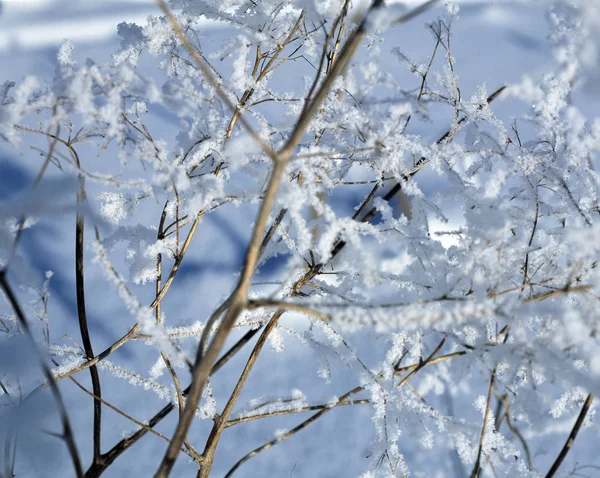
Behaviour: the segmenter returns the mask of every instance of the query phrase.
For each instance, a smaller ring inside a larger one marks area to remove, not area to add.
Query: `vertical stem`
[[[76,236],[75,245],[76,267],[76,291],[77,309],[80,332],[84,350],[87,360],[94,359],[94,354],[88,328],[85,299],[84,260],[84,217],[81,208],[85,200],[85,181],[83,175],[79,176],[80,187],[77,196],[78,209],[76,219]],[[89,369],[91,378],[94,397],[93,414],[93,463],[98,462],[101,458],[101,400],[101,388],[99,376],[96,365],[92,365]]]
[[[473,470],[471,474],[471,478],[478,478],[480,473],[481,469],[480,465],[483,445],[485,436],[485,432],[489,414],[491,406],[491,401],[494,384],[496,373],[496,369],[494,369],[491,374],[488,392],[486,407],[484,415],[483,422],[479,444],[478,450],[477,457]]]

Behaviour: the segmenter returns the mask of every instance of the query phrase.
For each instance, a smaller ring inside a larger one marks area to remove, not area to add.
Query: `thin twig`
[[[225,425],[226,428],[250,421],[284,415],[320,410],[332,407],[330,404],[321,404],[319,405],[313,405],[290,409],[279,410],[262,414],[250,415],[238,418],[228,420]],[[354,405],[367,404],[371,402],[369,399],[357,399],[359,400],[340,401],[335,403],[333,407],[337,407]]]
[[[79,388],[84,392],[92,397],[96,400],[100,402],[107,407],[143,429],[148,432],[169,443],[169,439],[149,426],[131,416],[105,400],[95,395],[85,387],[73,377],[68,378]],[[191,456],[193,456],[185,449],[181,451]]]
[[[230,478],[239,467],[251,458],[261,452],[266,450],[274,445],[287,439],[308,426],[333,409],[340,403],[347,401],[349,397],[364,390],[365,386],[358,386],[341,396],[338,401],[321,410],[292,429],[267,443],[255,449],[240,459],[228,472],[224,478]],[[397,388],[402,388],[417,372],[433,361],[435,355],[441,348],[445,341],[445,337],[431,354],[422,362],[414,365],[414,370],[398,384]],[[382,380],[384,376],[380,376],[378,380]]]
[[[123,439],[116,444],[107,452],[102,455],[102,462],[95,466],[90,467],[85,474],[85,478],[96,478],[100,476],[104,470],[110,466],[116,459],[126,451],[149,431],[159,423],[176,408],[174,403],[166,405],[148,421],[147,428],[142,428],[129,437]],[[249,342],[258,331],[256,329],[248,332],[233,345],[217,362],[211,371],[211,376],[217,372]],[[184,397],[189,393],[190,386],[181,392]]]
[[[205,77],[215,89],[221,99],[234,113],[237,109],[226,92],[222,84],[207,65],[205,61],[193,46],[188,39],[181,28],[180,24],[164,1],[165,0],[157,0],[157,2],[172,26],[178,38],[181,42]],[[269,146],[264,141],[246,120],[243,116],[239,116],[238,120],[244,127],[256,142],[261,146],[263,150],[273,161],[277,161],[278,157],[277,153]]]
[[[198,478],[207,478],[210,472],[219,440],[222,433],[226,427],[227,421],[253,367],[264,346],[271,331],[277,324],[278,320],[283,314],[285,310],[279,309],[271,318],[263,330],[248,359],[232,393],[231,394],[223,411],[215,421],[203,453],[204,461],[201,466],[198,474]]]
[[[232,117],[226,131],[226,138],[230,137],[233,131],[234,126],[242,113],[242,111],[254,93],[257,85],[265,78],[265,76],[273,70],[273,65],[281,53],[290,42],[295,34],[302,24],[305,14],[305,10],[302,10],[300,16],[284,41],[279,45],[274,55],[272,55],[268,63],[263,67],[259,73],[256,70],[258,66],[258,61],[260,57],[260,47],[257,47],[257,53],[255,65],[253,73],[258,73],[254,86],[245,91],[235,109]]]
[[[528,468],[532,470],[533,466],[532,459],[528,444],[520,431],[513,422],[510,412],[510,406],[508,394],[505,394],[503,398],[503,405],[504,405],[506,421],[507,425],[511,431],[517,438],[520,442],[523,448]]]
[[[0,285],[13,309],[21,326],[29,339],[32,347],[36,354],[46,380],[49,384],[51,390],[58,407],[63,429],[62,437],[66,442],[75,470],[77,478],[83,478],[83,470],[67,411],[59,389],[48,366],[45,362],[41,353],[36,344],[24,314],[16,297],[6,278],[6,269],[0,271]]]
[[[169,358],[165,352],[161,350],[161,357],[172,378],[176,390],[178,405],[178,409],[180,413],[184,406],[184,399],[179,378]],[[159,297],[161,291],[162,275],[162,254],[158,252],[157,257],[155,291],[157,298]],[[167,213],[166,209],[168,201],[163,208],[159,225],[157,240],[164,240],[164,225]],[[186,438],[183,443],[189,455],[193,457],[196,462],[200,462],[202,458],[191,445]],[[155,309],[155,317],[158,324],[162,324],[161,307],[160,300],[154,299],[157,303]],[[177,196],[177,204],[180,202]],[[179,226],[176,230],[179,231]],[[175,215],[178,217],[178,213]]]
[[[486,405],[481,433],[479,443],[477,456],[475,464],[471,474],[471,478],[479,478],[481,468],[480,464],[487,423],[490,410],[494,383],[496,375],[496,369],[494,369],[491,374]]]
[[[84,216],[81,209],[86,199],[85,188],[85,179],[83,175],[79,174],[79,180],[80,186],[77,195],[77,199],[78,209],[76,217],[76,230],[75,247],[76,269],[76,289],[77,309],[80,332],[87,361],[93,359],[95,355],[93,349],[89,333],[86,309],[85,296],[84,253]],[[99,375],[96,365],[94,365],[89,368],[94,396],[93,417],[93,456],[92,461],[96,462],[100,459],[101,453],[101,427],[102,409],[100,400],[101,398],[101,387]],[[79,167],[79,159],[77,155],[75,157]]]
[[[410,373],[401,380],[397,386],[397,388],[401,388],[417,373],[423,368],[427,365],[431,363],[434,358],[444,345],[446,339],[445,336],[434,350],[425,360],[421,362],[413,369],[412,369]]]
[[[545,478],[552,478],[560,467],[564,459],[570,450],[577,436],[587,414],[592,404],[594,398],[593,394],[589,394],[586,399],[574,425],[562,449],[548,472],[545,476]]]
[[[529,261],[530,249],[532,245],[535,235],[537,228],[538,221],[539,215],[539,200],[540,199],[536,198],[536,209],[535,214],[532,231],[530,237],[527,247],[528,249],[526,254],[525,261],[523,267],[523,280],[522,284],[525,285],[527,282],[528,269]]]
[[[191,388],[185,408],[181,416],[171,442],[155,476],[159,478],[165,478],[169,475],[194,416],[196,407],[213,364],[219,353],[237,318],[244,309],[247,302],[247,293],[255,267],[258,261],[262,234],[267,223],[284,170],[295,149],[308,127],[312,118],[326,97],[334,81],[345,69],[367,30],[367,24],[365,19],[344,46],[337,61],[316,93],[309,106],[303,111],[294,128],[282,149],[277,153],[262,146],[273,161],[273,168],[263,199],[248,248],[240,279],[235,289],[228,309],[206,353],[199,347],[193,374]],[[163,0],[157,0],[184,45],[189,45],[190,53],[204,73],[213,76],[192,48],[175,18],[166,5]],[[380,1],[376,0],[367,14],[375,7],[380,6]],[[265,144],[259,139],[260,145]],[[227,98],[229,106],[231,102]]]
[[[279,443],[289,438],[298,432],[307,427],[335,407],[333,404],[331,406],[323,409],[318,412],[292,429],[263,445],[255,449],[240,459],[228,472],[225,476],[225,478],[230,478],[237,469],[247,461],[259,453],[266,450]],[[339,402],[344,402],[352,395],[357,393],[363,390],[363,387],[356,387],[356,388],[348,392],[340,397]]]

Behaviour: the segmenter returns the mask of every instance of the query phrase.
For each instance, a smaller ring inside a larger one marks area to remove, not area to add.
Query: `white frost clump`
[[[585,399],[587,395],[584,390],[580,387],[576,387],[564,393],[559,399],[555,401],[550,412],[553,418],[558,418],[568,411],[582,403]]]
[[[218,415],[217,403],[213,395],[210,380],[207,382],[203,391],[202,399],[203,401],[200,406],[196,414],[199,418],[204,419],[208,418],[212,419]]]
[[[135,210],[138,203],[133,197],[124,194],[104,192],[98,194],[98,198],[101,202],[100,211],[103,217],[112,223],[117,225],[124,220],[130,217]]]
[[[69,40],[64,40],[61,44],[58,51],[57,55],[57,59],[61,67],[64,71],[68,70],[70,66],[74,63],[72,58],[72,54],[74,50],[74,44]]]

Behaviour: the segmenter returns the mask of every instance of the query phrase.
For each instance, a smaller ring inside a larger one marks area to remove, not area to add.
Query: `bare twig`
[[[180,414],[184,406],[184,399],[179,378],[169,358],[165,352],[161,350],[161,357],[171,376],[176,390],[178,405],[178,409]],[[162,253],[157,253],[157,275],[155,283],[156,302],[155,313],[156,320],[159,325],[162,321],[161,310],[161,304],[158,298],[161,292],[162,272]],[[161,216],[157,237],[158,241],[164,239],[164,225],[166,217],[166,203]],[[201,457],[190,444],[186,438],[183,443],[189,454],[197,462],[201,462]],[[174,269],[173,267],[172,274]]]
[[[333,83],[346,67],[367,30],[367,24],[365,19],[345,44],[331,70],[314,96],[308,107],[304,109],[285,145],[277,154],[263,147],[272,159],[274,165],[263,199],[248,248],[240,279],[233,294],[227,311],[205,355],[200,347],[196,359],[190,393],[184,411],[181,416],[170,445],[155,476],[161,478],[168,476],[173,466],[181,445],[191,424],[197,404],[213,364],[237,318],[246,306],[248,290],[253,272],[259,257],[261,237],[271,211],[279,184],[286,166],[295,148],[307,129],[313,116],[323,102]],[[158,0],[161,7],[169,19],[183,44],[189,44],[179,25],[163,0]],[[189,52],[205,74],[212,75],[190,45]],[[374,8],[380,7],[381,2],[376,0],[367,14]],[[412,18],[410,12],[406,18]]]
[[[446,339],[445,336],[434,350],[425,360],[420,362],[415,368],[411,370],[409,374],[402,379],[397,386],[397,388],[401,388],[417,373],[423,368],[428,365],[432,362],[434,358],[444,345]]]
[[[157,0],[157,2],[172,26],[177,36],[193,60],[195,65],[200,69],[205,77],[212,85],[223,102],[234,112],[238,109],[229,97],[220,81],[214,74],[199,53],[192,45],[183,31],[179,23],[169,8],[163,0]],[[238,116],[238,120],[244,127],[256,142],[261,146],[263,150],[273,161],[277,161],[278,157],[277,153],[268,145],[264,141],[254,130],[249,123],[245,120],[243,116]]]
[[[226,428],[250,421],[284,415],[320,410],[327,408],[364,404],[370,403],[370,399],[360,399],[356,400],[340,401],[333,405],[327,404],[313,405],[289,409],[285,409],[262,414],[250,415],[238,418],[228,420],[225,425]]]
[[[536,302],[540,302],[548,299],[554,297],[571,293],[586,292],[593,289],[592,285],[572,286],[568,285],[560,289],[552,290],[552,291],[535,296],[533,296],[523,301],[524,304],[528,304]]]
[[[289,438],[298,432],[305,428],[342,403],[348,402],[348,398],[364,390],[365,386],[358,386],[341,396],[338,401],[321,410],[289,431],[250,452],[239,460],[229,471],[224,478],[230,478],[237,469],[247,461],[254,456]],[[418,364],[408,367],[413,371],[397,384],[397,388],[402,388],[416,373],[427,365],[433,362],[435,355],[439,352],[445,341],[445,337],[431,354],[423,361]],[[363,402],[358,400],[357,404]],[[379,380],[383,379],[382,375]]]
[[[253,76],[258,73],[255,82],[257,84],[262,81],[266,75],[276,68],[273,66],[279,56],[285,48],[292,40],[294,36],[302,24],[305,14],[305,10],[302,10],[301,14],[289,33],[287,37],[282,43],[278,45],[277,51],[271,57],[265,66],[261,68],[260,72],[257,72],[258,62],[261,57],[260,52],[260,45],[257,49],[257,53]],[[242,111],[254,93],[256,87],[254,86],[245,91],[235,109],[232,117],[226,131],[226,138],[230,137],[233,131],[234,126],[242,113]]]
[[[102,463],[95,466],[90,467],[85,474],[85,478],[96,478],[122,454],[147,433],[151,429],[159,423],[176,408],[174,404],[170,403],[164,407],[149,420],[147,428],[142,428],[132,435],[123,439],[112,447],[108,452],[104,453]],[[218,371],[232,358],[254,337],[259,330],[255,329],[249,331],[232,346],[216,363],[211,371],[211,376]],[[184,397],[189,394],[190,386],[181,392]]]
[[[237,462],[235,464],[228,472],[225,476],[225,478],[230,478],[238,468],[250,459],[258,454],[287,439],[308,426],[320,418],[335,407],[335,405],[323,409],[318,412],[292,429],[263,445],[255,449],[246,455]],[[352,395],[357,393],[363,390],[363,387],[357,387],[341,396],[338,402],[344,402]]]
[[[85,222],[84,215],[81,209],[86,200],[85,185],[85,177],[79,173],[79,189],[77,195],[77,199],[78,209],[76,217],[75,251],[76,267],[76,293],[78,318],[83,347],[87,360],[91,360],[95,357],[89,333],[86,308],[85,295],[84,254],[84,230]],[[94,397],[93,416],[93,455],[92,462],[96,462],[100,459],[101,453],[101,419],[102,408],[100,400],[101,398],[101,387],[99,375],[96,365],[94,365],[89,368]],[[72,154],[78,168],[81,166],[78,154],[69,142],[69,150]]]
[[[502,402],[504,406],[507,425],[511,431],[517,438],[520,442],[523,448],[528,468],[532,469],[533,465],[532,460],[531,453],[527,442],[520,431],[513,422],[510,412],[510,406],[508,394],[505,394]]]
[[[536,207],[534,220],[531,234],[527,245],[528,249],[523,267],[523,280],[522,284],[524,285],[527,283],[527,279],[529,262],[530,249],[532,245],[535,235],[537,228],[538,221],[539,215],[539,200],[536,196]],[[537,193],[537,187],[536,189],[536,195]]]
[[[545,476],[545,478],[552,478],[556,473],[560,467],[564,459],[570,450],[577,436],[587,414],[592,404],[594,398],[593,394],[589,394],[585,401],[574,425],[562,449],[548,472]]]
[[[477,456],[475,464],[471,474],[471,478],[477,478],[480,476],[481,468],[480,464],[484,440],[485,436],[485,432],[487,425],[488,417],[490,409],[493,390],[496,373],[496,369],[494,369],[491,374],[486,405],[480,439],[479,443]]]
[[[52,376],[50,369],[44,360],[41,352],[38,348],[21,307],[11,287],[6,278],[6,269],[0,270],[0,285],[13,309],[21,326],[27,335],[40,363],[44,375],[49,385],[58,407],[63,428],[63,432],[62,437],[66,443],[78,478],[84,477],[83,470],[67,411],[59,389],[55,381]]]

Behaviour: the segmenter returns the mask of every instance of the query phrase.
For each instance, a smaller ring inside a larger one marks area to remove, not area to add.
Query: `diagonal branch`
[[[112,447],[108,452],[104,454],[102,462],[94,466],[90,467],[86,473],[86,478],[94,478],[100,476],[105,469],[113,463],[116,459],[136,442],[145,435],[148,430],[141,429],[132,436],[122,440]],[[249,342],[260,329],[254,329],[249,331],[243,336],[216,362],[211,371],[210,376],[214,374],[232,358]],[[285,216],[287,209],[282,209],[262,240],[260,251],[261,256]],[[164,406],[149,422],[149,428],[156,425],[175,409],[174,403]],[[189,386],[180,393],[181,398],[186,397],[190,391]],[[212,324],[207,324],[205,328],[211,328]],[[186,248],[185,245],[182,251],[183,254]],[[226,301],[225,306],[230,302]],[[180,406],[180,411],[184,408]]]
[[[329,405],[307,419],[289,431],[252,451],[240,459],[229,471],[224,478],[230,478],[237,469],[252,457],[265,450],[287,439],[308,426],[336,407],[348,403],[348,398],[364,390],[365,386],[358,386],[342,395],[335,404]],[[404,378],[396,387],[401,388],[420,370],[429,364],[434,363],[434,358],[445,342],[445,337],[430,355],[423,361],[415,365],[411,373]],[[378,380],[382,380],[384,376],[380,376]],[[363,403],[361,400],[356,403]]]
[[[564,459],[570,450],[577,436],[587,414],[592,404],[594,398],[593,394],[589,394],[586,399],[583,406],[571,431],[568,438],[552,466],[544,478],[552,478],[556,473],[560,467]]]
[[[213,364],[237,318],[247,305],[247,293],[255,267],[258,261],[262,233],[267,223],[284,170],[298,143],[308,128],[312,118],[326,97],[335,80],[345,69],[367,30],[367,20],[371,11],[382,4],[381,0],[376,0],[371,6],[361,24],[348,40],[341,51],[338,58],[308,107],[304,109],[285,145],[278,153],[273,153],[262,147],[272,159],[274,164],[250,241],[240,279],[233,294],[229,307],[206,353],[199,347],[189,396],[184,410],[181,416],[169,447],[155,476],[159,478],[164,478],[169,475],[191,423],[199,400]],[[166,5],[163,0],[157,0],[169,19],[183,44],[191,46],[188,50],[204,73],[212,75],[187,40],[175,18]],[[410,13],[406,16],[412,18]]]
[[[63,428],[63,433],[62,437],[66,443],[78,478],[83,478],[83,470],[67,411],[59,389],[56,382],[52,376],[50,369],[44,360],[41,352],[38,348],[30,329],[23,311],[11,287],[6,278],[6,269],[0,269],[0,286],[4,292],[16,315],[18,320],[30,341],[40,363],[41,368],[50,388],[58,407]]]
[[[101,463],[88,469],[85,475],[86,478],[98,478],[103,472],[109,466],[122,454],[126,451],[149,431],[159,423],[176,408],[172,402],[165,406],[149,420],[147,426],[139,430],[132,435],[123,439],[115,445],[107,452],[102,455],[103,459]],[[239,350],[252,339],[257,330],[251,330],[240,339],[216,362],[211,371],[211,376],[218,371],[232,358],[236,355]],[[190,388],[189,386],[181,392],[185,398],[189,393]]]
[[[220,98],[234,114],[237,110],[237,107],[228,96],[222,84],[213,73],[205,61],[190,42],[184,33],[178,21],[164,1],[165,0],[157,0],[157,2],[172,26],[178,38],[190,55],[196,65],[202,72],[205,77],[215,89]],[[243,116],[238,116],[238,120],[244,127],[255,141],[259,144],[265,153],[275,162],[278,158],[278,154],[268,145],[264,141],[245,119]]]

